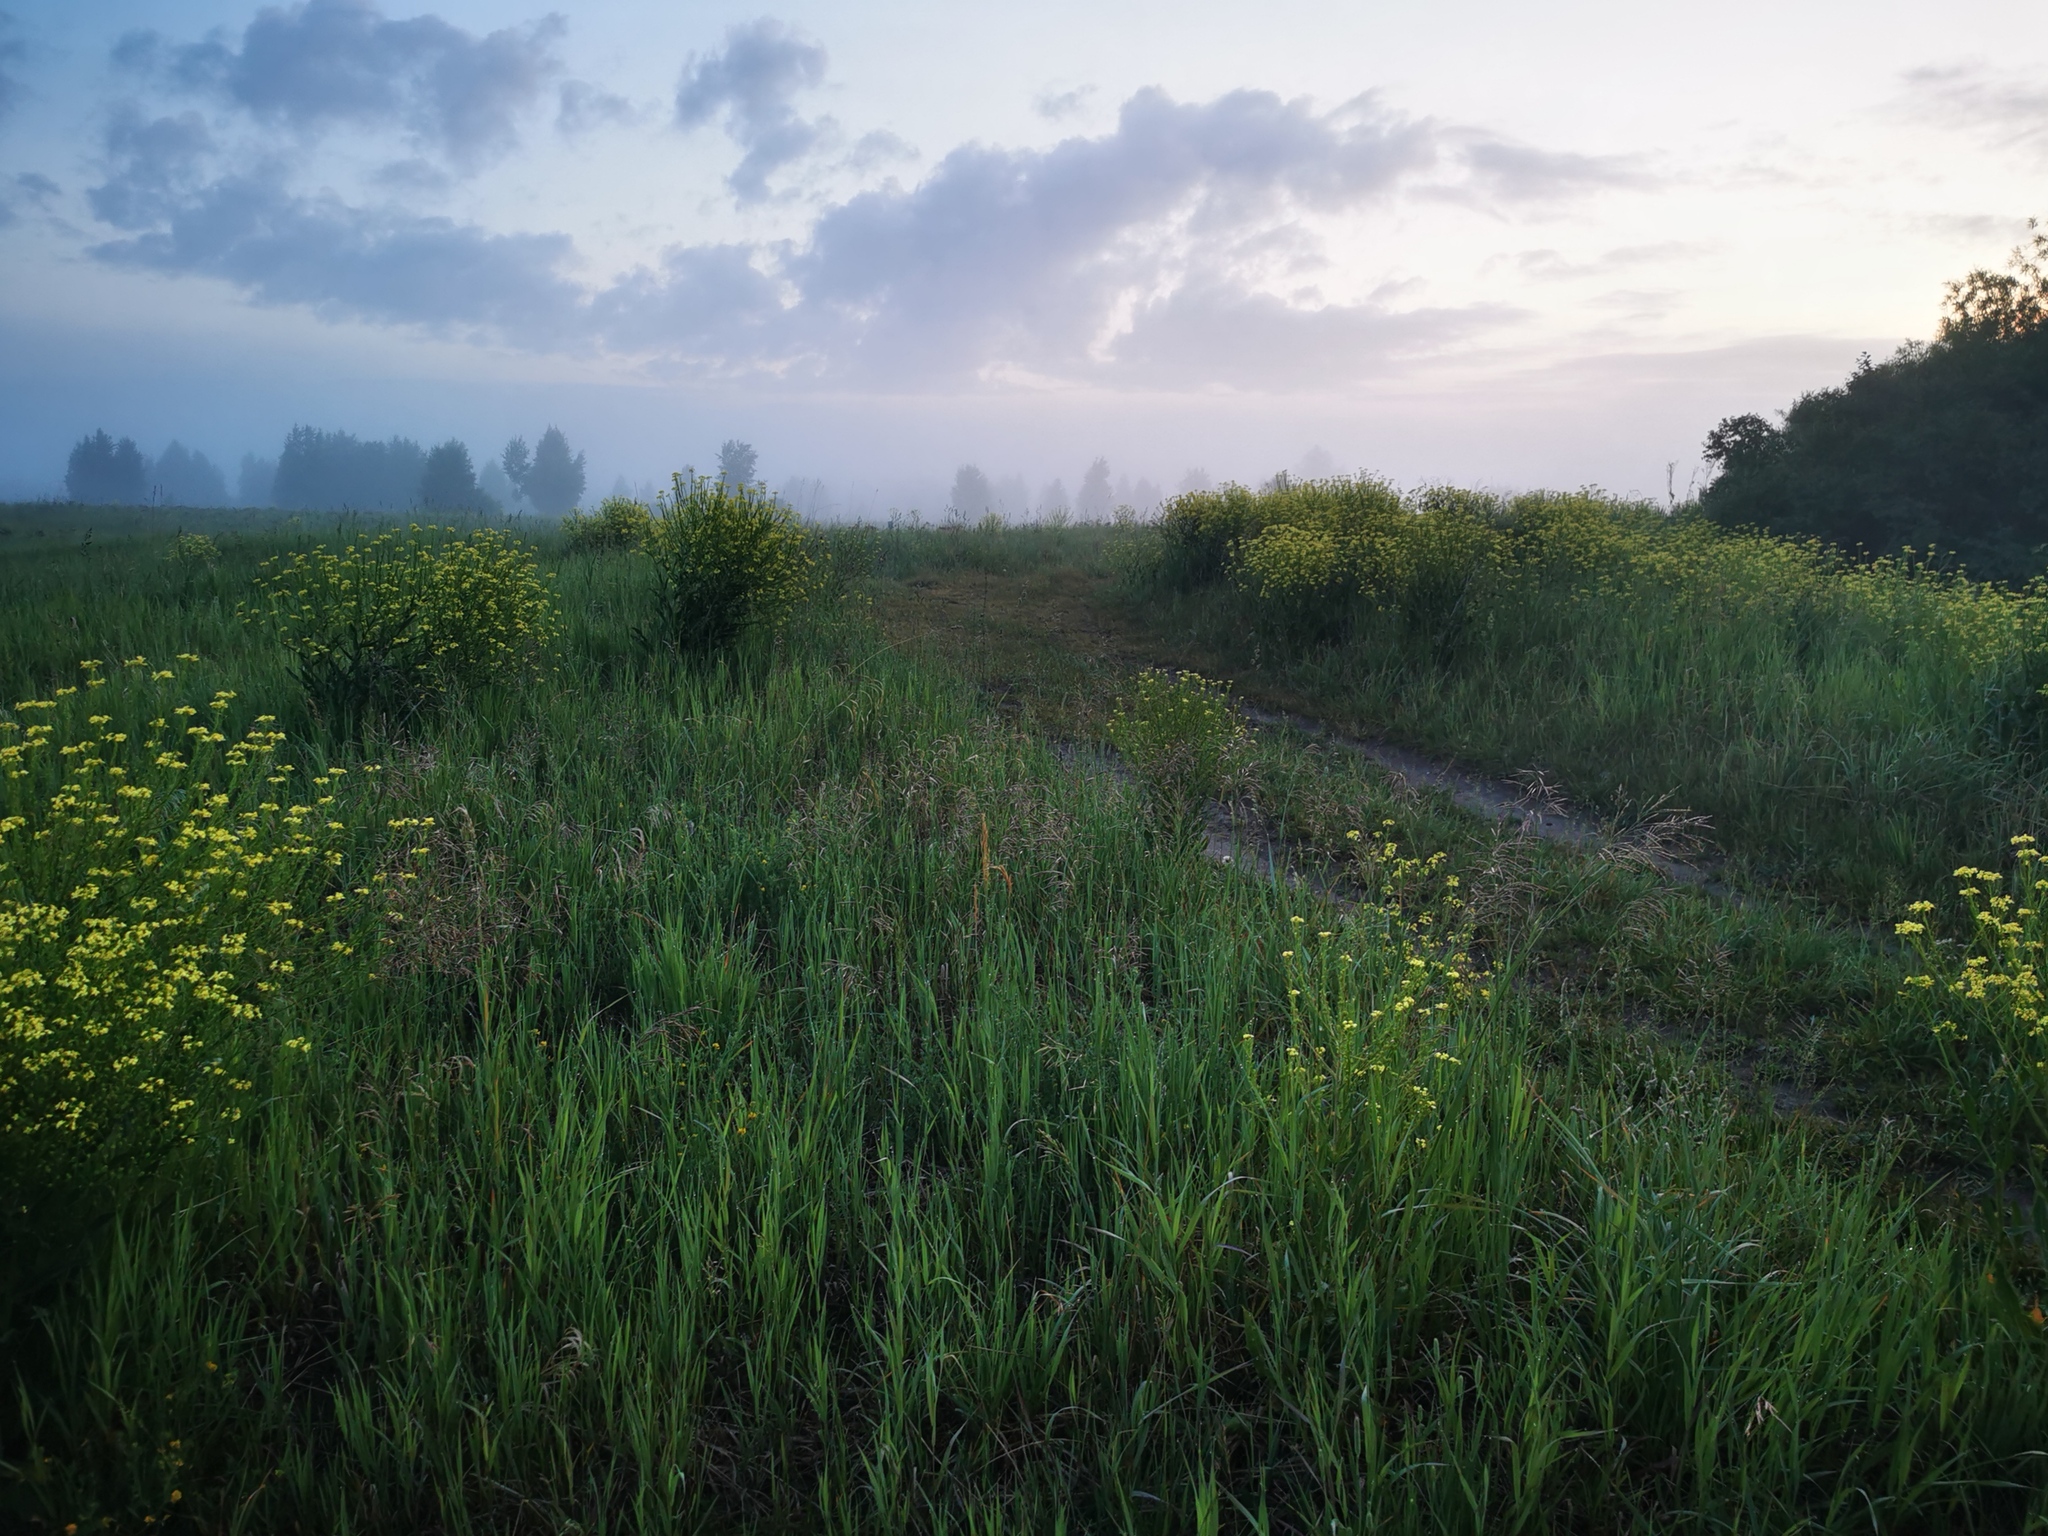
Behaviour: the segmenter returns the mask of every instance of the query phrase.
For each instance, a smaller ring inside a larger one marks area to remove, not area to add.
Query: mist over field
[[[1656,497],[1699,481],[1704,434],[1730,413],[1778,406],[1931,329],[1939,278],[2017,236],[2038,176],[2041,112],[2027,58],[2045,44],[2038,12],[1983,0],[1934,44],[1913,7],[1839,26],[1836,8],[1737,7],[1710,30],[1588,2],[1536,17],[1502,4],[1474,13],[1477,54],[1431,19],[1282,4],[1249,30],[1231,10],[1055,7],[1026,23],[905,3],[855,21],[825,7],[615,8],[574,19],[482,3],[420,14],[361,1],[18,7],[0,23],[0,497],[60,496],[69,448],[102,429],[156,460],[173,441],[235,476],[243,456],[274,457],[292,427],[465,444],[480,464],[514,433],[554,421],[588,454],[593,488],[655,483],[734,436],[758,444],[766,478],[822,486],[843,512],[941,504],[959,466],[1069,490],[1093,460],[1165,487],[1194,469],[1254,484],[1321,451],[1336,469],[1506,489],[1585,484]]]

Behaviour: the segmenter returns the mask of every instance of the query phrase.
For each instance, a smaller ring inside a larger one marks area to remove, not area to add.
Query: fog
[[[174,443],[221,474],[230,504],[260,503],[288,433],[301,425],[375,441],[466,444],[481,488],[510,510],[525,510],[498,463],[507,441],[557,425],[588,463],[584,501],[625,489],[646,497],[680,470],[716,473],[720,444],[736,437],[757,449],[756,476],[811,517],[881,519],[892,509],[943,517],[965,466],[987,482],[979,503],[1012,519],[1077,501],[1093,461],[1106,459],[1112,504],[1146,505],[1183,488],[1232,480],[1253,484],[1274,474],[1379,473],[1403,483],[1445,482],[1501,489],[1597,484],[1618,493],[1662,497],[1697,474],[1700,442],[1722,415],[1781,408],[1802,392],[1841,380],[1861,350],[1889,350],[1879,340],[1768,342],[1681,355],[1582,360],[1516,378],[1390,391],[1378,400],[1197,395],[1174,399],[950,397],[715,398],[700,390],[573,383],[308,378],[193,361],[155,376],[134,365],[92,377],[89,349],[74,349],[71,367],[33,373],[19,348],[0,351],[0,499],[63,497],[68,454],[90,432],[132,439],[152,468],[147,499],[190,500],[182,487],[159,494],[156,467]]]

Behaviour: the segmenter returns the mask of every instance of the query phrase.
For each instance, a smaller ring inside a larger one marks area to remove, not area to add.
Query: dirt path
[[[1626,850],[1632,861],[1657,869],[1672,881],[1739,904],[1744,898],[1702,866],[1643,843],[1619,838],[1599,823],[1565,809],[1556,799],[1528,786],[1477,775],[1393,743],[1345,734],[1312,717],[1240,702],[1240,710],[1246,719],[1261,726],[1287,728],[1365,759],[1406,782],[1446,793],[1462,809],[1489,820],[1513,822],[1527,836],[1591,852]]]

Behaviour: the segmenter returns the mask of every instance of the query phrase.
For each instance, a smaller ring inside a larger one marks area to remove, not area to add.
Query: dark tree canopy
[[[294,427],[289,433],[273,477],[272,500],[277,507],[299,510],[406,510],[417,504],[426,455],[418,443],[396,436],[386,442],[362,441],[343,431],[329,432],[309,427]]]
[[[737,487],[754,483],[758,456],[752,445],[737,439],[728,439],[721,446],[719,453],[719,481],[730,487]]]
[[[424,508],[440,511],[490,511],[489,498],[479,489],[472,459],[466,445],[459,440],[451,439],[428,452],[423,466],[418,495],[419,504]]]
[[[1931,549],[1952,554],[1977,578],[2019,581],[2048,570],[2048,288],[2040,269],[2048,238],[2038,234],[2014,255],[2011,274],[1975,272],[1950,286],[1941,333],[1932,344],[1910,343],[1884,362],[1864,361],[1843,385],[1802,396],[1784,415],[1782,427],[1752,413],[1726,418],[1707,437],[1704,455],[1722,471],[1702,497],[1703,511],[1719,522],[1826,541],[1875,554]]]
[[[102,429],[82,438],[70,453],[65,482],[69,500],[96,505],[137,505],[146,501],[149,465],[133,440],[124,436],[117,443]]]
[[[567,439],[559,429],[550,425],[536,444],[531,465],[523,479],[512,474],[513,464],[512,448],[525,446],[519,438],[509,445],[504,463],[508,476],[542,515],[562,516],[578,506],[584,493],[586,481],[586,456],[581,453],[571,454]]]

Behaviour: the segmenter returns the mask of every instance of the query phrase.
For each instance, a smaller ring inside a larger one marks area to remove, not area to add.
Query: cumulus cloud
[[[1111,131],[1027,150],[976,144],[954,149],[913,185],[889,183],[824,207],[799,241],[684,245],[594,288],[571,277],[577,253],[565,234],[514,234],[296,191],[280,165],[204,172],[215,149],[197,117],[124,118],[110,133],[108,181],[90,193],[95,214],[124,235],[94,249],[101,262],[221,279],[260,303],[302,305],[326,315],[485,336],[535,350],[610,350],[672,373],[917,386],[1014,377],[1120,379],[1189,387],[1218,383],[1301,386],[1370,375],[1385,359],[1455,346],[1518,318],[1506,307],[1418,308],[1407,289],[1386,288],[1355,302],[1329,303],[1301,277],[1326,263],[1312,232],[1314,215],[1350,215],[1407,191],[1490,186],[1509,173],[1475,135],[1393,113],[1368,95],[1331,110],[1258,90],[1184,103],[1155,88],[1126,100]],[[687,76],[693,109],[773,126],[795,88],[823,71],[822,57],[755,68],[748,47],[792,42],[785,31],[751,29]],[[1527,161],[1512,167],[1517,197],[1606,183],[1580,163]],[[389,168],[401,185],[417,168]]]
[[[107,132],[106,143],[111,172],[106,182],[88,191],[88,201],[96,218],[121,230],[140,230],[174,218],[194,192],[215,142],[205,122],[196,111],[147,119],[131,107],[117,113]]]
[[[331,319],[361,319],[515,338],[532,347],[573,344],[572,324],[582,310],[582,293],[556,270],[573,254],[569,238],[559,234],[497,234],[445,219],[354,207],[336,198],[295,196],[273,173],[229,176],[196,189],[148,230],[94,247],[92,255],[111,265],[224,279],[263,305],[301,305]]]
[[[391,20],[367,0],[304,0],[296,6],[263,8],[235,41],[220,37],[172,48],[151,32],[130,33],[115,46],[115,61],[132,69],[163,70],[178,85],[211,94],[246,111],[259,121],[312,136],[338,126],[397,127],[420,148],[444,154],[461,167],[472,167],[510,150],[518,141],[518,122],[562,69],[556,51],[566,25],[553,14],[529,26],[474,35],[432,14]]]
[[[793,98],[822,84],[827,63],[826,50],[778,22],[765,18],[728,30],[724,50],[688,62],[675,98],[675,123],[686,130],[721,120],[728,135],[745,153],[727,182],[741,204],[760,202],[768,196],[768,178],[778,170],[806,156],[823,143],[833,127],[830,118],[807,120],[796,113]]]

